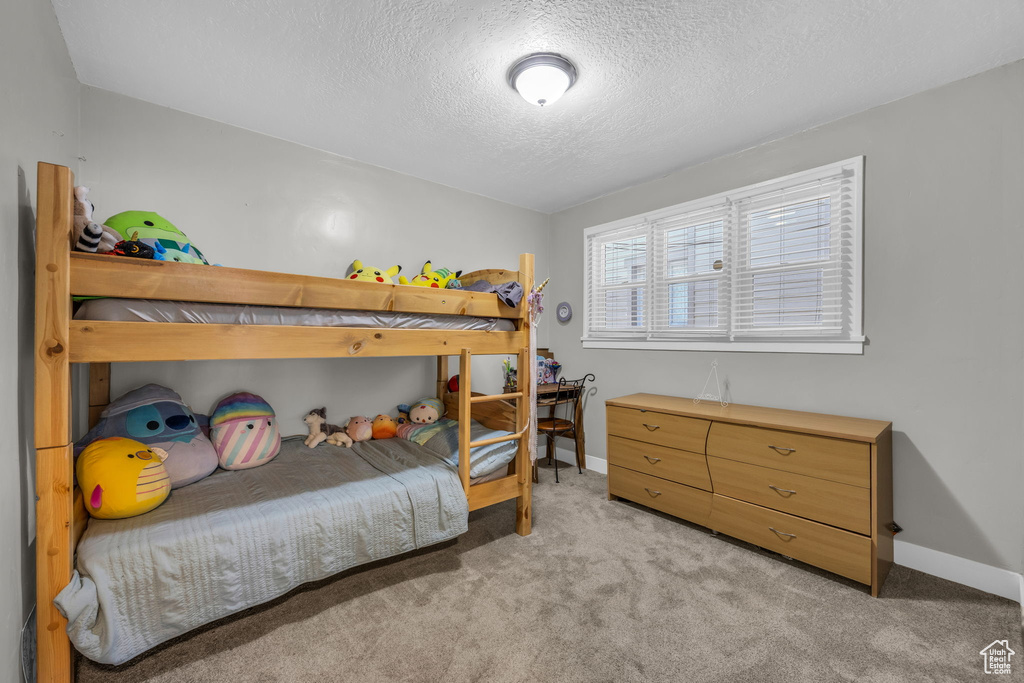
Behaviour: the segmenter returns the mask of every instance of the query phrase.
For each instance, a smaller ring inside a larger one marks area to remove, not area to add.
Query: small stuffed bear
[[[391,416],[384,414],[379,414],[374,419],[372,423],[372,435],[374,439],[385,439],[392,438],[396,435],[397,429],[397,422]]]
[[[80,251],[96,253],[108,253],[112,251],[117,243],[123,239],[117,232],[105,225],[99,225],[93,221],[94,204],[86,197],[90,191],[89,187],[79,186],[74,188],[73,225],[73,237],[75,248]]]
[[[372,430],[372,422],[368,417],[362,416],[355,416],[350,419],[346,427],[346,432],[351,439],[355,442],[367,441],[373,437]]]
[[[443,416],[444,412],[444,407],[440,399],[432,397],[427,397],[409,405],[402,404],[397,407],[402,417],[407,417],[408,421],[414,424],[430,424],[435,422]]]

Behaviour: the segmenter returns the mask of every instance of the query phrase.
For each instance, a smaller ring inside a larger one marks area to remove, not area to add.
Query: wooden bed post
[[[519,535],[530,535],[532,528],[532,462],[530,456],[530,440],[535,440],[535,435],[530,429],[519,441],[516,459],[516,470],[518,477],[519,495],[517,496],[516,531]],[[517,368],[517,385],[523,396],[517,404],[516,420],[517,432],[529,428],[528,417],[532,410],[532,399],[535,389],[535,379],[529,371],[530,363],[535,350],[531,341],[531,345],[520,350]],[[521,254],[519,260],[519,281],[524,290],[522,329],[530,339],[532,325],[526,296],[531,292],[534,285],[534,256],[530,254]]]
[[[110,363],[89,363],[89,413],[88,417],[90,429],[98,423],[101,414],[110,403]]]
[[[437,356],[437,397],[444,402],[444,397],[447,392],[447,386],[449,369],[447,356]]]
[[[458,471],[465,493],[469,498],[470,483],[471,419],[472,415],[471,406],[471,351],[465,348],[461,350],[460,359],[459,424],[459,452]]]
[[[71,580],[74,544],[73,461],[71,438],[71,385],[68,347],[70,318],[70,246],[73,204],[73,175],[68,168],[40,162],[38,166],[37,195],[35,334],[35,373],[36,521],[37,679],[49,682],[71,682],[73,665],[71,645],[65,630],[67,623],[51,602],[54,597]]]
[[[516,432],[524,434],[519,441],[516,456],[516,471],[518,479],[519,494],[516,499],[516,533],[524,536],[530,534],[532,529],[532,465],[529,448],[529,440],[535,438],[532,432],[528,431],[531,402],[529,391],[522,392],[525,387],[523,383],[532,381],[531,373],[520,368],[529,368],[530,360],[530,347],[525,347],[518,353],[517,378],[518,386],[523,395],[517,402],[516,419]]]

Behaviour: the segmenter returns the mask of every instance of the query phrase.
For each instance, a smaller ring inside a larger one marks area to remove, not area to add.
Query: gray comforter
[[[299,440],[283,442],[281,455],[265,466],[239,471],[220,471],[196,483],[173,491],[166,503],[150,513],[123,520],[92,520],[77,548],[76,568],[71,582],[54,601],[67,620],[70,639],[80,652],[99,663],[120,664],[166,640],[209,622],[280,596],[298,585],[362,564],[456,537],[468,529],[468,505],[454,468],[421,446],[401,439],[358,443],[351,450],[322,445],[311,451]]]

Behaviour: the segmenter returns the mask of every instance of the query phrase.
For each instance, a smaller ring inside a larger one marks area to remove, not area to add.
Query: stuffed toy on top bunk
[[[434,288],[443,288],[454,289],[462,287],[457,278],[461,275],[462,271],[454,271],[444,268],[433,269],[432,262],[427,260],[422,268],[421,273],[409,280],[402,276],[399,277],[399,284],[410,285]]]
[[[357,259],[352,262],[351,268],[352,272],[348,275],[347,279],[361,281],[374,282],[388,284],[394,284],[393,278],[401,271],[401,265],[396,265],[386,269],[366,266],[361,261]]]
[[[143,211],[124,211],[108,218],[105,225],[114,230],[121,240],[137,239],[147,244],[162,255],[162,260],[196,264],[209,265],[204,255],[184,233],[169,221],[155,212]],[[137,238],[133,237],[137,233]]]
[[[116,231],[107,226],[98,224],[93,221],[94,204],[86,197],[90,191],[89,187],[79,186],[74,188],[73,223],[73,232],[72,237],[75,249],[86,252],[99,253],[107,253],[112,251],[116,245],[122,238]]]

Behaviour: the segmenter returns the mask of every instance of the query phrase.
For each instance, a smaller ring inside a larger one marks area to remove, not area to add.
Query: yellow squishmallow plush
[[[391,284],[394,284],[393,277],[398,275],[402,267],[399,264],[387,269],[381,269],[372,267],[364,266],[362,262],[357,259],[352,264],[352,272],[348,277],[348,279]]]
[[[137,441],[121,437],[111,437],[94,441],[79,456],[76,465],[78,483],[84,495],[86,508],[93,517],[104,519],[119,519],[139,515],[154,509],[164,502],[170,494],[171,482],[163,463],[168,453],[157,447],[150,447]]]
[[[405,285],[411,285],[435,288],[446,288],[461,275],[461,271],[451,271],[445,268],[433,269],[432,262],[428,260],[425,263],[420,274],[413,277],[411,281],[407,279],[403,276],[399,277],[399,283]]]

